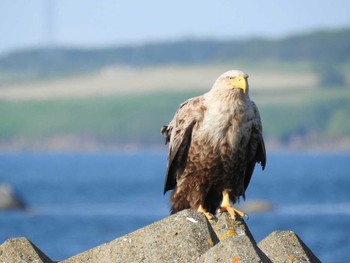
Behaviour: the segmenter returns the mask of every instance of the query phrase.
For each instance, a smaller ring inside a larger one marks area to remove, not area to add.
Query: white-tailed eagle
[[[168,125],[162,127],[161,132],[166,138],[166,143],[169,143],[168,158],[164,191],[173,190],[170,199],[172,205],[171,212],[175,213],[183,209],[192,208],[205,214],[208,219],[212,219],[217,210],[221,212],[228,211],[233,219],[236,214],[243,216],[245,215],[231,206],[231,202],[235,204],[242,195],[245,199],[245,193],[251,178],[256,163],[260,163],[264,170],[266,162],[266,155],[262,132],[261,120],[257,106],[249,97],[248,75],[240,70],[231,70],[222,74],[216,81],[210,91],[201,96],[191,98],[181,104],[174,117]]]

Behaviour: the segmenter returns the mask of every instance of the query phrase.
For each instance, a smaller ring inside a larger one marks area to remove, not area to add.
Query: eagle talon
[[[237,215],[241,218],[245,218],[246,216],[248,219],[248,215],[243,212],[242,212],[238,210],[233,207],[230,206],[224,207],[223,206],[219,208],[218,211],[220,215],[224,212],[225,212],[229,213],[232,219],[235,220]]]
[[[216,220],[218,220],[216,216],[209,212],[204,209],[202,205],[199,205],[198,209],[196,210],[199,212],[203,213],[207,219],[208,221],[213,220],[216,222],[218,221]]]
[[[217,214],[218,217],[221,217],[222,213],[222,212],[218,210],[216,214]]]
[[[222,207],[218,208],[216,213],[217,217],[221,217],[224,212],[227,212],[227,210],[223,210],[220,208]]]
[[[211,221],[212,220],[216,222],[218,221],[218,218],[216,216],[209,212],[203,212],[199,211],[204,214],[208,221]]]
[[[211,220],[217,222],[218,220],[218,218],[214,215],[212,213],[208,213],[210,217],[209,219],[207,216],[206,216],[208,220]]]
[[[233,220],[235,220],[237,215],[242,218],[244,218],[249,215],[247,215],[243,212],[236,209],[231,205],[229,196],[228,191],[223,191],[223,199],[221,205],[218,209],[219,214],[220,213],[224,212],[228,212]]]
[[[245,213],[244,212],[244,216],[241,218],[248,220],[249,220],[249,215]]]

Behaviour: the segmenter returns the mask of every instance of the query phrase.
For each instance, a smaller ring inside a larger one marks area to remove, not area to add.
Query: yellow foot
[[[237,214],[239,216],[242,218],[246,217],[247,215],[243,212],[236,209],[230,205],[221,205],[221,207],[219,207],[218,212],[220,214],[224,212],[228,212],[233,220],[234,219],[235,219]]]
[[[227,212],[230,214],[231,218],[235,220],[236,216],[236,214],[243,218],[247,216],[246,214],[238,210],[233,207],[232,207],[229,196],[229,192],[226,190],[224,190],[223,193],[223,197],[221,205],[218,210],[219,214],[220,214],[223,212]]]
[[[214,215],[204,209],[202,205],[199,205],[198,209],[196,210],[199,212],[203,213],[206,217],[208,220],[214,220],[216,221],[217,219]]]

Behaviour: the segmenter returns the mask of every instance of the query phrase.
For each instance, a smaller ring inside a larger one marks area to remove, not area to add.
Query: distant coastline
[[[0,142],[0,153],[38,152],[58,153],[71,152],[84,152],[88,153],[105,152],[122,152],[129,153],[142,151],[157,152],[166,152],[167,148],[161,137],[158,143],[135,143],[131,142],[121,143],[104,143],[93,140],[79,139],[75,140],[71,138],[57,138],[57,137],[50,140],[45,140],[32,143],[20,141],[8,142]],[[341,139],[343,140],[331,141],[325,141],[321,143],[308,143],[300,140],[287,145],[277,141],[267,140],[266,145],[267,151],[275,153],[292,152],[301,152],[334,153],[350,153],[350,139]]]

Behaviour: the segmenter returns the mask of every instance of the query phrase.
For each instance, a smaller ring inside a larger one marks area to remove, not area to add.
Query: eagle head
[[[230,90],[234,90],[238,89],[243,91],[243,93],[249,92],[248,91],[248,83],[247,78],[248,80],[248,74],[240,70],[231,70],[226,72],[219,76],[219,77],[215,82],[212,89],[214,91]]]

